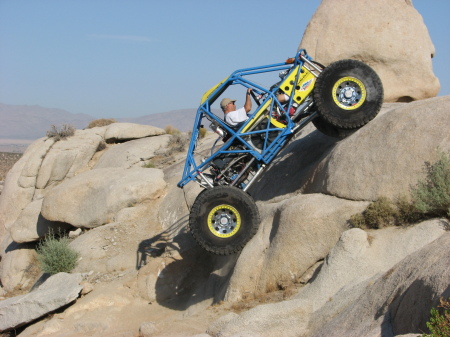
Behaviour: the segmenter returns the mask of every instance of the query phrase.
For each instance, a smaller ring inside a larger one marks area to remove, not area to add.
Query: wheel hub
[[[240,217],[238,211],[233,207],[229,205],[220,205],[211,210],[208,217],[208,226],[211,232],[215,235],[221,237],[228,237],[234,235],[238,230],[240,226]]]
[[[333,90],[333,98],[336,104],[340,107],[344,109],[349,110],[355,109],[362,105],[365,100],[366,94],[365,88],[362,82],[355,78],[351,77],[345,77],[340,80],[334,85]]]
[[[232,212],[231,214],[226,210],[222,210],[220,211],[215,213],[212,220],[212,224],[216,232],[222,234],[228,234],[233,231],[233,230],[236,226],[236,219],[232,217]]]
[[[354,105],[358,102],[361,97],[361,93],[356,90],[356,88],[351,86],[351,83],[347,82],[345,87],[340,87],[339,86],[337,95],[339,96],[339,101],[344,104],[348,106],[350,106]]]

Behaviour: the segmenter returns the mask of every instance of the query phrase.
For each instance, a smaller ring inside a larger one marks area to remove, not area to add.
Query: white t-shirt
[[[233,126],[237,125],[238,124],[247,120],[248,118],[247,114],[244,107],[234,111],[229,112],[226,114],[225,115],[225,121],[229,124]]]

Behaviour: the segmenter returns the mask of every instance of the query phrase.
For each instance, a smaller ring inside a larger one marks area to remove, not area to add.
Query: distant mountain
[[[34,140],[44,136],[53,124],[59,126],[66,124],[72,125],[78,129],[84,129],[93,120],[98,118],[85,114],[74,114],[61,109],[51,108],[47,108],[36,105],[9,105],[0,103],[0,139]],[[195,119],[196,109],[182,109],[161,113],[145,115],[146,116],[123,118],[115,118],[119,122],[128,122],[154,126],[162,128],[168,125],[172,126],[184,132],[191,130]]]
[[[53,124],[59,126],[63,124],[70,124],[77,128],[83,128],[87,126],[89,122],[96,118],[85,114],[73,114],[62,109],[48,108],[35,105],[31,106],[27,105],[9,105],[0,103],[0,139],[27,139],[31,140],[43,137]]]

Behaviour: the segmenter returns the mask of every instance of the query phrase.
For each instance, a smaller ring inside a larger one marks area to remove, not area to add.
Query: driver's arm
[[[246,113],[250,112],[250,111],[252,107],[251,93],[252,89],[248,88],[246,95],[246,99],[245,101],[244,108],[246,112]]]

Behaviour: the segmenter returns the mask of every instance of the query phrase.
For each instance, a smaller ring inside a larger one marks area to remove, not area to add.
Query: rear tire
[[[205,190],[198,195],[191,209],[189,219],[189,229],[194,238],[201,247],[212,253],[220,255],[229,255],[240,251],[245,245],[255,234],[259,228],[260,218],[258,208],[249,194],[233,186],[218,186],[211,189]]]
[[[322,133],[330,137],[336,138],[339,139],[343,139],[349,136],[354,133],[357,129],[346,129],[338,128],[330,124],[319,117],[316,117],[312,122],[316,128],[318,130]]]
[[[320,118],[325,122],[337,128],[344,129],[358,129],[366,124],[375,117],[381,108],[383,100],[383,89],[381,80],[372,68],[362,62],[355,60],[341,60],[331,64],[322,71],[317,80],[314,91],[314,98]]]

